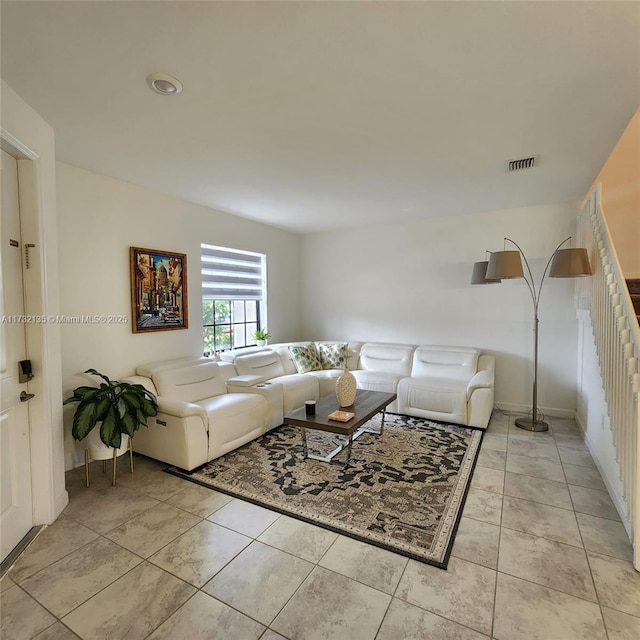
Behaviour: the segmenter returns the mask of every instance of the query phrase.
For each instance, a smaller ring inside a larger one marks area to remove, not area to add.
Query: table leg
[[[351,458],[352,447],[353,439],[353,434],[349,435],[349,440],[347,448],[348,449],[347,456],[347,460],[345,466],[349,466]]]
[[[386,407],[381,410],[382,415],[381,422],[379,429],[377,430],[372,427],[368,428],[364,425],[358,429],[355,433],[354,438],[355,439],[363,433],[372,433],[379,436],[383,434],[384,429],[384,425],[386,414]]]
[[[302,433],[303,453],[303,458],[306,460],[308,457],[307,438],[306,431],[305,427],[301,429]]]

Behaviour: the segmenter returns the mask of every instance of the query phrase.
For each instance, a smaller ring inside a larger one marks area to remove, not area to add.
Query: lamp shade
[[[549,275],[551,277],[575,277],[592,275],[592,273],[586,249],[582,248],[568,248],[566,249],[560,249],[555,252],[552,259]]]
[[[483,261],[474,263],[472,275],[471,280],[471,284],[492,284],[499,283],[502,281],[499,279],[487,279],[486,274],[488,265],[488,261]]]
[[[486,274],[486,278],[490,280],[501,279],[520,278],[524,277],[520,252],[513,250],[505,251],[492,252],[488,262],[488,266]]]

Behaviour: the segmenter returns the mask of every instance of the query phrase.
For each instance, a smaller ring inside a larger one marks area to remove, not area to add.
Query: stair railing
[[[631,299],[601,206],[599,184],[586,202],[578,218],[578,242],[588,250],[593,273],[592,278],[582,278],[577,281],[577,307],[589,309],[604,388],[606,401],[627,512],[627,518],[634,550],[634,567],[640,571],[640,464],[640,331]]]

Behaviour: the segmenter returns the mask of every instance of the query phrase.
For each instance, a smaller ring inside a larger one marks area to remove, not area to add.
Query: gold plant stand
[[[89,449],[85,449],[85,484],[88,489],[90,486],[90,470],[89,465],[92,460],[90,457]],[[117,449],[113,448],[112,467],[112,486],[116,486],[117,457]],[[132,438],[129,438],[128,448],[130,461],[130,473],[134,473],[134,467],[132,445]],[[106,468],[107,460],[103,460],[103,473],[106,473]]]

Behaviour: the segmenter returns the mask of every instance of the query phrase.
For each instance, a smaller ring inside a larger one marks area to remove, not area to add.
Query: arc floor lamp
[[[548,430],[549,426],[537,406],[538,337],[538,327],[539,323],[538,310],[543,284],[548,271],[550,277],[576,277],[592,275],[586,248],[561,248],[571,240],[571,235],[558,245],[548,261],[539,284],[536,286],[528,261],[521,248],[515,241],[505,237],[503,241],[512,243],[518,250],[506,250],[490,253],[490,260],[474,263],[471,284],[489,284],[500,283],[502,279],[523,278],[527,284],[532,298],[534,314],[534,364],[532,410],[527,418],[518,418],[515,422],[516,426],[526,430],[539,432]],[[526,274],[523,268],[522,259],[526,266]]]

